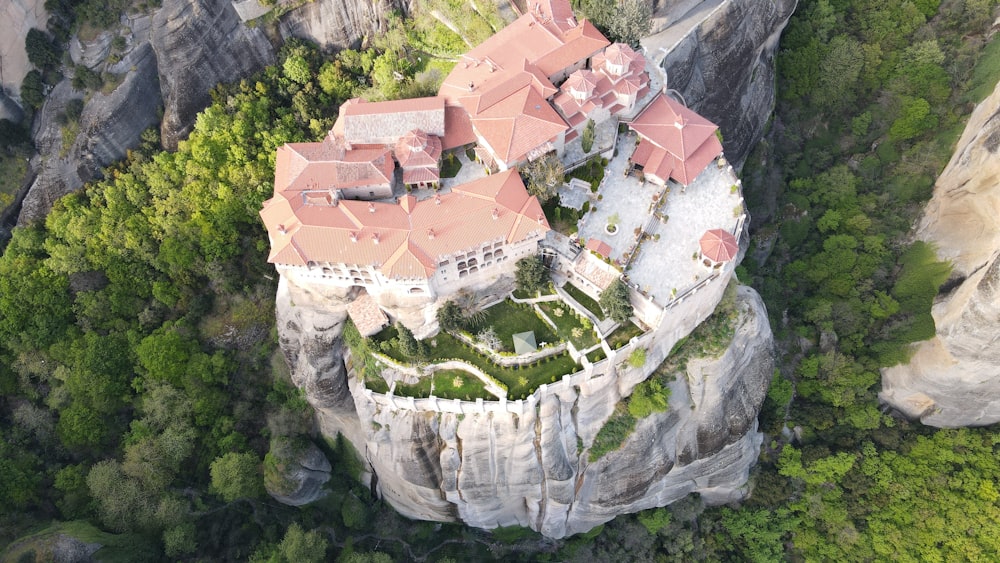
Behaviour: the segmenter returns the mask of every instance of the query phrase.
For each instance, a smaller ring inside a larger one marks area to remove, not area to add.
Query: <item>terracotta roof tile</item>
[[[715,134],[718,126],[660,92],[629,126],[641,136],[674,157],[673,177],[686,186],[717,156],[722,153],[722,148]]]
[[[401,137],[396,143],[394,153],[399,164],[404,170],[415,167],[437,167],[442,151],[442,144],[439,137],[427,134],[419,130],[412,130]]]
[[[359,296],[347,305],[347,311],[352,321],[362,336],[367,337],[375,334],[388,324],[389,320],[372,297],[366,292],[362,292]]]
[[[523,159],[529,151],[545,143],[553,140],[560,134],[567,130],[568,126],[555,110],[532,87],[526,86],[479,114],[472,116],[472,123],[475,131],[485,140],[495,153],[497,157],[507,163],[513,163]]]
[[[704,256],[715,262],[726,262],[732,260],[738,254],[739,248],[736,238],[730,233],[721,229],[713,229],[706,232],[701,238],[699,243],[701,252]]]
[[[547,232],[549,227],[537,198],[528,195],[516,170],[510,170],[453,188],[453,192],[418,201],[410,195],[399,204],[342,200],[335,206],[302,206],[294,209],[290,202],[298,195],[279,192],[264,204],[261,215],[273,245],[269,261],[274,263],[304,265],[310,261],[318,263],[342,263],[353,266],[374,266],[389,278],[425,279],[432,275],[439,259],[475,248],[485,242],[500,240],[515,242]]]
[[[597,238],[592,238],[587,241],[586,247],[587,249],[595,252],[605,258],[610,258],[612,250],[611,246],[605,242]]]
[[[275,190],[305,191],[330,190],[361,186],[391,183],[395,164],[389,152],[385,148],[373,149],[346,150],[335,141],[328,138],[320,143],[302,143],[286,144],[278,149],[276,160]]]
[[[445,135],[442,139],[442,146],[443,150],[448,150],[466,145],[471,144],[476,142],[476,137],[472,127],[469,115],[463,106],[456,105],[450,105],[445,107],[446,129]]]

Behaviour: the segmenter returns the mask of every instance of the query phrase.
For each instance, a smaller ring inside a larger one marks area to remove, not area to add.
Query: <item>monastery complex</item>
[[[625,278],[632,290],[638,320],[654,328],[671,298],[696,280],[686,270],[703,262],[706,276],[735,259],[744,217],[734,175],[719,181],[740,205],[722,221],[709,222],[692,236],[702,237],[700,251],[686,251],[685,279],[665,289],[654,286],[672,278],[642,264],[659,260],[652,250],[638,248],[644,239],[655,249],[668,218],[663,206],[671,191],[681,192],[702,181],[699,176],[719,177],[725,165],[716,126],[666,94],[666,85],[656,85],[656,67],[628,45],[611,43],[588,21],[575,19],[567,0],[540,0],[518,19],[461,57],[434,97],[378,102],[353,99],[342,104],[336,124],[321,142],[287,144],[277,150],[274,193],[260,212],[272,245],[269,259],[281,275],[348,290],[359,287],[369,310],[383,297],[437,304],[462,289],[483,287],[514,271],[517,259],[542,253],[551,269],[596,298],[614,279]],[[553,231],[538,199],[528,194],[517,167],[554,152],[569,168],[579,164],[584,128],[604,125],[614,140],[584,157],[612,159],[598,193],[583,193],[595,206],[580,221],[579,235],[569,238]],[[461,184],[442,177],[442,161],[449,155],[477,172]],[[381,311],[359,310],[356,317],[376,319],[369,333],[380,328]],[[615,205],[630,205],[636,213],[614,212]]]

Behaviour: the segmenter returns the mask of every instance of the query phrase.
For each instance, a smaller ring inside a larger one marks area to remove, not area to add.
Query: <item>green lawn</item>
[[[508,299],[491,307],[485,311],[485,316],[475,329],[469,332],[476,333],[492,326],[507,351],[513,351],[512,334],[529,331],[534,331],[536,341],[539,345],[543,342],[554,343],[560,341],[558,337],[544,321],[536,314],[531,305],[514,303]]]
[[[422,378],[415,384],[409,385],[397,383],[394,394],[399,396],[420,398],[427,397],[431,394],[431,386],[433,382],[433,394],[437,397],[445,399],[457,399],[473,401],[477,398],[481,398],[485,400],[497,400],[496,396],[486,390],[485,386],[481,380],[471,373],[458,369],[452,370],[438,370],[431,375]]]
[[[604,319],[605,317],[598,303],[574,285],[570,283],[566,283],[562,288],[578,303],[593,314],[594,314],[597,319]]]
[[[625,324],[620,326],[616,329],[608,336],[607,341],[610,347],[616,350],[628,344],[628,343],[633,337],[641,335],[643,331],[631,321]]]
[[[539,292],[529,293],[516,289],[512,292],[514,297],[521,299],[532,299],[543,296],[554,295],[555,291],[551,282],[548,282]]]
[[[964,97],[971,102],[978,103],[987,97],[994,89],[1000,77],[1000,35],[992,39],[981,51],[979,60],[973,70],[970,86],[970,90]]]
[[[561,339],[570,341],[579,350],[586,349],[598,342],[597,337],[589,320],[585,326],[574,310],[561,301],[539,303],[538,305],[557,326],[557,334]],[[574,335],[574,329],[578,335]]]
[[[586,355],[587,359],[593,364],[605,359],[607,356],[604,351],[603,347],[594,350],[590,352]]]
[[[579,368],[570,356],[565,353],[555,357],[551,357],[521,368],[497,366],[490,359],[446,332],[442,332],[428,340],[429,356],[428,361],[433,362],[455,359],[466,361],[494,377],[508,387],[508,398],[512,400],[525,397],[532,392],[541,384],[560,379],[562,375],[576,372]],[[403,357],[394,347],[387,347],[385,354],[397,361],[409,363],[412,359]],[[374,343],[373,348],[379,350],[378,343]],[[437,396],[437,386],[434,392]]]

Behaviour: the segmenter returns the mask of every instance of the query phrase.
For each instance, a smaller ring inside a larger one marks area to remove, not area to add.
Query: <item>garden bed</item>
[[[442,332],[427,340],[429,354],[425,361],[432,363],[455,359],[467,362],[494,377],[508,387],[508,399],[512,400],[524,398],[542,384],[557,381],[562,375],[574,373],[579,369],[574,360],[566,353],[548,357],[527,366],[502,367],[494,364],[490,359],[447,332]],[[386,346],[382,353],[401,363],[412,364],[414,359],[402,355],[396,347]],[[381,349],[379,343],[373,342],[373,348],[377,350]]]
[[[416,384],[397,384],[393,393],[398,396],[420,398],[432,395],[444,399],[459,399],[469,401],[473,401],[478,398],[486,400],[494,400],[498,398],[488,391],[483,383],[476,375],[459,369],[436,370],[433,374],[422,377]]]
[[[561,340],[551,329],[536,313],[530,304],[519,304],[509,300],[506,300],[483,311],[482,318],[476,320],[474,329],[470,330],[474,338],[477,333],[490,327],[496,332],[506,351],[513,351],[513,334],[529,331],[533,331],[535,335],[535,340],[540,346],[542,342],[555,343]]]
[[[598,319],[603,319],[604,315],[598,303],[578,288],[571,283],[566,283],[563,288],[575,301],[589,311]]]
[[[616,328],[607,338],[608,345],[613,349],[617,350],[625,346],[632,338],[642,334],[643,330],[630,321]]]

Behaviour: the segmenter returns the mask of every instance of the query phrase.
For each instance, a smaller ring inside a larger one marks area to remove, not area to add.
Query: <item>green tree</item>
[[[626,43],[636,48],[639,44],[639,40],[649,34],[652,24],[652,2],[648,0],[617,0],[613,3],[600,0],[584,0],[579,3],[583,14],[592,21],[611,41]]]
[[[249,452],[241,453],[229,452],[217,458],[212,462],[210,470],[211,476],[211,489],[226,502],[231,502],[240,498],[258,498],[263,492],[263,484],[260,459],[254,454]]]
[[[155,508],[153,496],[139,481],[126,475],[120,463],[114,460],[105,460],[94,465],[87,476],[87,484],[92,498],[96,501],[99,514],[103,523],[114,531],[127,531],[145,528],[151,525]]]
[[[529,163],[522,168],[522,172],[527,180],[527,192],[536,197],[543,203],[555,196],[559,185],[564,181],[565,169],[559,157],[554,153],[549,153]]]
[[[461,308],[454,301],[448,300],[437,311],[436,316],[441,329],[447,331],[453,331],[461,329],[464,323],[464,317]]]
[[[54,68],[59,65],[61,56],[61,50],[58,45],[54,43],[46,33],[38,29],[33,28],[28,31],[25,40],[25,49],[29,60],[33,65],[39,69],[45,70]]]
[[[298,523],[292,523],[286,531],[285,535],[278,547],[279,560],[291,563],[318,563],[326,560],[326,553],[329,542],[316,530],[305,532]]]
[[[286,77],[296,83],[301,84],[305,84],[311,80],[312,76],[312,72],[309,63],[304,56],[297,54],[293,54],[285,59],[283,66],[283,70]]]
[[[617,322],[624,323],[629,320],[633,313],[633,308],[630,299],[628,288],[623,281],[617,279],[608,286],[600,295],[599,304],[605,314]]]
[[[519,291],[531,295],[542,289],[548,281],[549,273],[540,256],[536,255],[531,255],[517,261],[516,266],[515,277],[516,285]]]
[[[595,122],[589,118],[581,134],[581,147],[584,153],[588,153],[592,150],[595,139]]]

